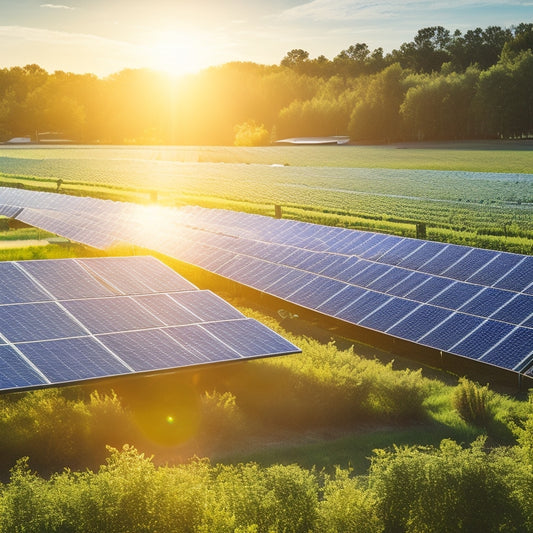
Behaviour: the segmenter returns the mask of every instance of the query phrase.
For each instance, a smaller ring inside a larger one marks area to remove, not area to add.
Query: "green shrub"
[[[481,386],[465,378],[461,378],[453,393],[453,405],[463,420],[478,427],[487,428],[490,423],[493,419],[493,414],[491,406],[491,402],[493,395],[487,386]]]
[[[470,448],[464,449],[453,441],[443,441],[438,449],[430,447],[412,447],[396,448],[391,451],[378,450],[372,461],[369,482],[378,499],[378,512],[385,524],[385,531],[416,533],[432,531],[440,533],[462,531],[478,532],[523,531],[530,504],[524,504],[516,490],[522,483],[531,484],[532,472],[517,463],[517,455],[514,450],[503,449],[489,453],[484,451],[484,439],[477,439]]]
[[[337,468],[335,476],[326,478],[323,493],[323,499],[319,504],[318,510],[317,531],[325,533],[341,533],[345,532],[356,533],[377,533],[383,531],[383,524],[377,513],[377,501],[374,494],[370,491],[362,488],[360,480],[349,475],[349,471]]]

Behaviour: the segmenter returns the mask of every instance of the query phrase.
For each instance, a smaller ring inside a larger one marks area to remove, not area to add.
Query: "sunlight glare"
[[[150,62],[153,69],[165,72],[172,75],[178,76],[198,71],[203,66],[200,64],[203,51],[200,38],[189,32],[162,32],[156,37],[155,41],[149,48]]]

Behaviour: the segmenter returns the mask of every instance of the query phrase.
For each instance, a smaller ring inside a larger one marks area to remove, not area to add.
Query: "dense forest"
[[[0,142],[16,136],[31,136],[35,141],[42,132],[60,132],[62,136],[81,143],[113,143],[208,145],[259,145],[292,136],[349,135],[353,142],[383,143],[396,141],[489,138],[521,138],[533,135],[533,23],[522,23],[510,28],[494,26],[453,33],[441,26],[422,28],[412,41],[385,55],[381,47],[371,51],[365,43],[354,44],[330,60],[323,56],[311,59],[307,51],[299,49],[290,50],[277,66],[237,62],[209,68],[193,75],[175,79],[161,73],[147,70],[124,70],[103,79],[91,74],[82,75],[57,71],[51,74],[37,65],[0,69]]]

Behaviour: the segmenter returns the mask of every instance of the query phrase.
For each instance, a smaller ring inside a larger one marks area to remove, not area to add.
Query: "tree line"
[[[232,62],[177,79],[146,69],[124,70],[103,79],[91,74],[80,75],[61,71],[49,73],[36,64],[0,69],[0,142],[18,136],[31,136],[35,141],[42,132],[54,132],[80,143],[218,145],[258,145],[293,136],[349,135],[353,142],[383,142],[450,139],[523,138],[533,133],[533,23],[522,23],[510,28],[494,26],[453,33],[440,26],[420,29],[412,41],[387,54],[380,48],[371,51],[365,43],[355,43],[330,60],[324,56],[310,58],[307,50],[290,50],[277,66],[245,62]]]

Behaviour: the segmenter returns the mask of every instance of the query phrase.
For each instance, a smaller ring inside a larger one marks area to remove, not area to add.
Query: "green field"
[[[123,147],[1,148],[0,153],[0,183],[55,190],[58,178],[62,180],[62,191],[77,194],[88,194],[132,201],[147,201],[151,191],[157,191],[158,202],[170,205],[194,204],[271,214],[275,203],[283,206],[284,216],[314,222],[412,236],[416,235],[415,223],[426,223],[428,239],[531,254],[533,249],[533,152],[528,145],[512,143],[471,143],[461,144],[385,146],[293,147],[240,148],[234,147]]]

